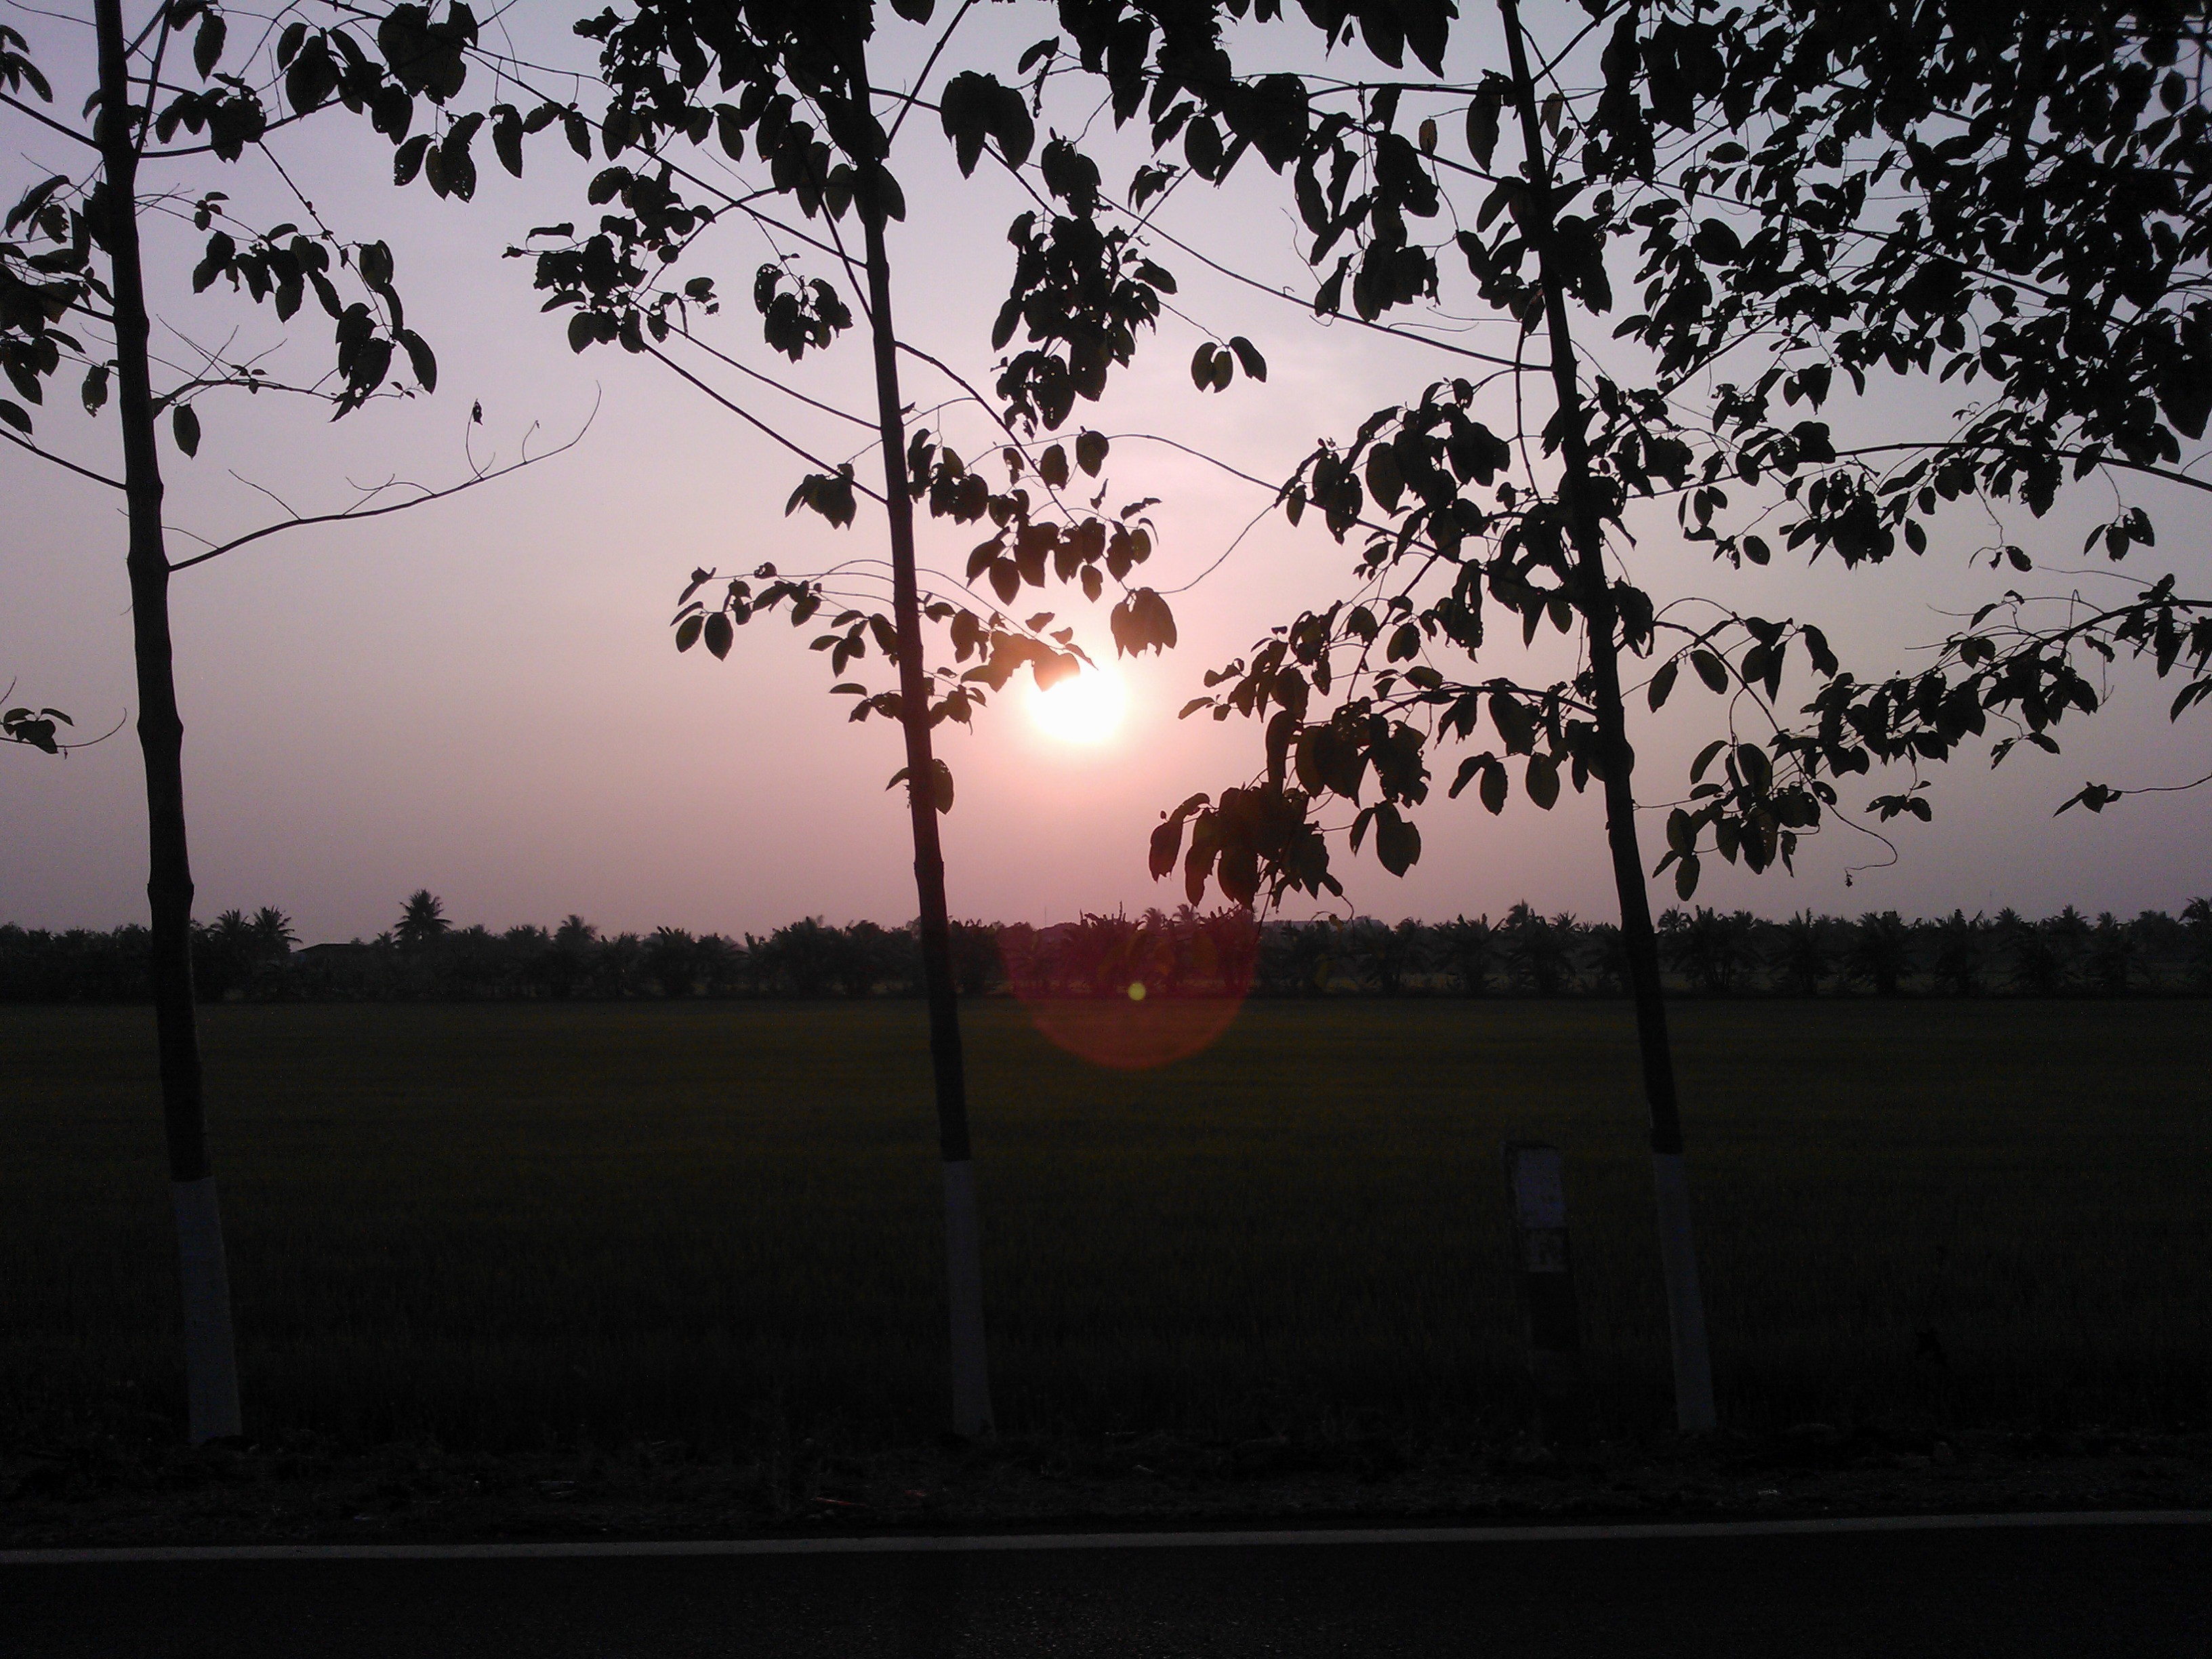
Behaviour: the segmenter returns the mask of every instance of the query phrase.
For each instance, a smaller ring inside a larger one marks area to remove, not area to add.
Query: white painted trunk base
[[[1717,1425],[1707,1335],[1692,1229],[1686,1169],[1681,1154],[1653,1154],[1659,1240],[1670,1327],[1678,1428],[1685,1433],[1709,1433]]]
[[[179,1247],[190,1440],[194,1444],[240,1435],[242,1430],[227,1267],[214,1177],[172,1183],[172,1193]]]
[[[979,1218],[971,1160],[943,1163],[948,1280],[950,1300],[954,1431],[969,1440],[988,1437],[994,1432],[983,1316]]]

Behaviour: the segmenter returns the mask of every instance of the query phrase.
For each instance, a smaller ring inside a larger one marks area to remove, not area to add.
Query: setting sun
[[[1071,743],[1097,744],[1110,736],[1119,725],[1126,702],[1126,690],[1119,677],[1098,669],[1088,669],[1042,691],[1031,688],[1029,708],[1040,727],[1050,735]]]

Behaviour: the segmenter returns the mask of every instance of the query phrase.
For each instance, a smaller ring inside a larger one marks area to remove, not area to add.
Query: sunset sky
[[[275,903],[308,941],[376,933],[424,885],[459,920],[503,927],[579,912],[604,929],[765,930],[804,915],[899,922],[915,912],[892,726],[848,726],[822,658],[780,620],[742,630],[728,662],[672,651],[668,621],[691,567],[804,568],[882,548],[878,514],[841,533],[781,510],[801,466],[652,363],[605,347],[575,356],[531,291],[529,264],[498,257],[534,224],[585,216],[582,163],[540,141],[519,185],[485,157],[472,205],[390,190],[388,146],[343,117],[308,124],[279,154],[328,221],[392,245],[410,319],[440,355],[434,397],[379,404],[333,427],[302,403],[213,399],[196,460],[164,444],[174,559],[282,510],[331,511],[361,482],[461,477],[465,437],[480,461],[588,433],[567,455],[465,496],[368,525],[293,532],[179,577],[173,596],[199,916]],[[1018,692],[939,739],[959,788],[945,833],[953,915],[1032,922],[1182,898],[1145,873],[1145,837],[1164,806],[1245,778],[1259,763],[1259,727],[1175,718],[1210,668],[1340,586],[1352,551],[1273,515],[1175,604],[1182,641],[1167,657],[1120,664],[1127,704],[1113,732],[1083,743],[1044,730]],[[2212,791],[2131,797],[2100,818],[2051,810],[2089,777],[2125,787],[2179,782],[2203,772],[2203,725],[2167,726],[2172,686],[2123,664],[2104,715],[2063,728],[2063,756],[2020,755],[1993,774],[1978,752],[1936,775],[1936,823],[1893,830],[1899,863],[1875,839],[1835,825],[1803,848],[1796,872],[1753,878],[1709,859],[1698,902],[1764,911],[2174,909],[2212,884]],[[1437,360],[1219,280],[1164,244],[1189,321],[1170,317],[1083,425],[1175,435],[1266,478],[1438,375]],[[1724,593],[1745,609],[1818,621],[1862,677],[1902,666],[2003,582],[1967,559],[1984,543],[2011,539],[2039,554],[2035,591],[2132,592],[2079,553],[2084,527],[2110,510],[2087,487],[2045,520],[1954,519],[1927,556],[1854,572],[1791,564],[1738,574],[1672,541],[1667,515],[1640,520],[1631,568],[1656,594]],[[70,710],[85,737],[135,715],[120,503],[13,450],[0,453],[0,688]],[[0,750],[0,920],[54,928],[143,920],[145,837],[140,760],[129,727],[64,761]],[[1518,898],[1595,920],[1613,915],[1595,798],[1566,795],[1548,816],[1516,798],[1502,819],[1443,797],[1454,759],[1443,751],[1417,869],[1401,882],[1364,856],[1340,860],[1351,909],[1390,918],[1498,912]],[[902,330],[979,382],[991,378],[988,332],[1012,270],[1004,227],[1024,204],[1003,176],[961,181],[933,116],[909,122],[895,159],[911,210],[891,243]],[[1266,494],[1157,444],[1122,437],[1108,463],[1112,501],[1156,495],[1162,544],[1143,580],[1166,591],[1200,578],[1267,502]],[[1301,287],[1287,189],[1255,166],[1225,197],[1189,188],[1161,218],[1168,232],[1270,283]],[[747,296],[762,242],[726,225],[712,270],[731,302],[716,323],[724,349],[863,413],[867,343],[860,331],[797,370],[765,352]],[[191,230],[173,223],[152,234],[157,350],[184,362],[186,340],[279,340],[275,319],[222,289],[191,295]],[[1687,690],[1636,734],[1645,799],[1678,793],[1686,757],[1713,733],[1717,701]],[[1268,359],[1268,382],[1197,394],[1186,367],[1201,338],[1249,334]],[[752,389],[747,405],[880,484],[864,434]],[[1026,4],[979,14],[969,61],[1009,75],[1022,47],[1053,31],[1048,10]],[[66,383],[41,413],[41,434],[74,458],[114,468],[114,422],[82,416]],[[57,77],[57,110],[77,107],[87,46],[58,23],[10,10]],[[5,195],[66,162],[61,142],[0,113],[11,165]],[[265,166],[192,174],[272,217],[290,216]],[[2202,508],[2148,494],[2166,549],[2201,561]],[[1058,589],[1023,607],[1060,610],[1103,659],[1106,612]],[[1922,388],[1844,417],[1872,426],[1908,425],[1944,395]],[[957,571],[975,532],[922,522],[925,558]],[[1085,141],[1119,180],[1137,158],[1100,118]],[[905,387],[922,423],[949,387],[907,364]],[[1457,37],[1454,74],[1478,71],[1492,46],[1480,23]],[[296,362],[328,350],[313,307],[297,319]],[[991,447],[971,416],[952,417],[952,441],[972,459]],[[898,24],[878,64],[911,64],[915,31]],[[1509,347],[1503,325],[1486,320],[1459,337]],[[1844,787],[1851,809],[1899,778]],[[532,49],[575,55],[556,34]]]

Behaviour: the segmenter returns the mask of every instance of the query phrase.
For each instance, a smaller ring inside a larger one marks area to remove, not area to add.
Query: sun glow
[[[1085,670],[1042,691],[1030,687],[1030,710],[1041,729],[1051,736],[1070,743],[1095,744],[1105,740],[1118,728],[1126,704],[1126,689],[1118,676],[1096,668]]]

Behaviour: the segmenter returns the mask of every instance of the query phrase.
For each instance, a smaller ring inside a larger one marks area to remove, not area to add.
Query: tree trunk
[[[899,652],[900,696],[921,925],[921,945],[942,1158],[951,1326],[953,1429],[963,1438],[981,1438],[994,1433],[982,1305],[980,1236],[965,1096],[964,1066],[938,817],[929,692],[919,604],[912,504],[907,480],[903,424],[878,160],[863,168],[868,185],[856,198],[864,228],[878,415],[893,568],[894,620]],[[853,97],[864,113],[870,98],[863,48],[853,44]]]
[[[1577,381],[1576,357],[1562,289],[1552,269],[1553,210],[1551,178],[1516,0],[1501,0],[1514,94],[1527,153],[1532,199],[1528,231],[1539,257],[1561,434],[1562,492],[1575,550],[1576,602],[1586,620],[1609,846],[1637,1022],[1644,1088],[1649,1109],[1662,1262],[1668,1310],[1678,1428],[1686,1432],[1706,1432],[1717,1425],[1709,1351],[1692,1230],[1675,1085],[1656,939],[1634,816],[1632,749],[1627,740],[1618,658],[1618,611],[1604,568],[1601,529],[1590,507],[1589,459]]]
[[[241,1428],[229,1292],[216,1195],[209,1161],[191,958],[191,878],[189,863],[181,766],[183,729],[174,691],[167,596],[169,573],[161,522],[162,498],[149,357],[149,330],[136,214],[137,139],[130,113],[130,76],[119,0],[95,0],[100,92],[99,125],[106,198],[104,233],[112,274],[118,410],[123,438],[134,646],[149,817],[151,980],[156,1013],[161,1087],[181,1270],[190,1440],[194,1443],[239,1435]]]

